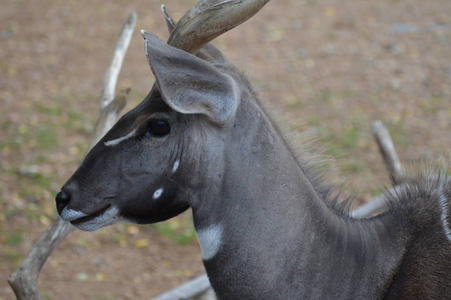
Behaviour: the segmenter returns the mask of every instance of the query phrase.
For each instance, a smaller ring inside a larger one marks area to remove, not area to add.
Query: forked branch
[[[50,225],[34,244],[22,263],[18,270],[9,276],[8,281],[18,299],[40,299],[38,284],[38,278],[42,267],[57,245],[64,240],[71,231],[73,231],[73,227],[56,216]],[[95,127],[93,135],[88,146],[87,153],[97,142],[114,124],[118,115],[125,105],[126,99],[129,89],[123,91],[114,98],[117,80],[128,45],[136,23],[136,15],[133,11],[129,16],[124,24],[115,47],[110,64],[105,74],[100,104],[100,115]]]

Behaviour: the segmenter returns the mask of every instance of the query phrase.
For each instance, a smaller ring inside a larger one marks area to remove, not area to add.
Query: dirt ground
[[[307,133],[326,154],[336,158],[327,165],[338,177],[345,173],[346,192],[357,194],[358,203],[367,200],[388,183],[386,171],[371,135],[370,122],[381,119],[392,134],[402,162],[405,166],[426,164],[436,166],[450,161],[451,151],[451,1],[387,0],[352,1],[324,0],[272,0],[261,12],[248,22],[213,42],[247,74],[277,119],[292,129]],[[96,118],[103,73],[108,63],[115,40],[123,22],[131,11],[138,13],[137,29],[145,29],[163,38],[168,37],[160,10],[161,0],[81,1],[34,0],[30,1],[0,0],[0,211],[0,300],[15,298],[6,280],[55,213],[53,196],[75,169],[81,159]],[[189,222],[189,213],[168,224],[169,233],[158,227],[117,225],[93,233],[75,232],[55,250],[41,273],[40,286],[44,299],[148,299],[203,272],[196,239],[179,240]],[[142,38],[136,29],[118,83],[118,89],[133,88],[126,111],[139,103],[151,86],[153,79],[144,55]],[[174,19],[178,19],[194,0],[166,0],[165,4]]]

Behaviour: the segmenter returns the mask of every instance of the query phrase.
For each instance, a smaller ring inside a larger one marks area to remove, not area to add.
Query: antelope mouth
[[[77,219],[70,221],[71,224],[75,226],[87,222],[92,221],[97,218],[103,215],[111,206],[111,204],[107,204],[106,206],[100,208],[86,216],[81,217]]]

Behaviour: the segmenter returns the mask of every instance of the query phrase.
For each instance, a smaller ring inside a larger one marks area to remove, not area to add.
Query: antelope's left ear
[[[163,100],[173,109],[184,114],[201,114],[205,115],[212,121],[217,124],[224,124],[234,116],[238,103],[240,91],[238,86],[234,79],[230,76],[221,72],[210,63],[186,52],[168,45],[163,41],[157,37],[147,32],[141,31],[145,41],[145,48],[147,59],[155,76]]]

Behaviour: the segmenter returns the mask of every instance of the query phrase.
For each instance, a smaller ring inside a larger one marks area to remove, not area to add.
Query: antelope
[[[384,213],[370,218],[355,219],[334,203],[328,189],[323,188],[307,165],[297,159],[273,122],[245,77],[210,41],[248,19],[262,8],[270,0],[200,0],[177,23],[165,15],[171,33],[167,43],[145,31],[141,31],[145,41],[145,56],[157,81],[140,104],[122,117],[88,154],[80,166],[56,196],[57,210],[61,218],[81,230],[91,231],[119,222],[150,224],[171,218],[191,208],[195,230],[200,245],[202,259],[213,288],[219,299],[451,299],[451,183],[449,177],[441,176],[412,179],[385,196],[389,207]]]

